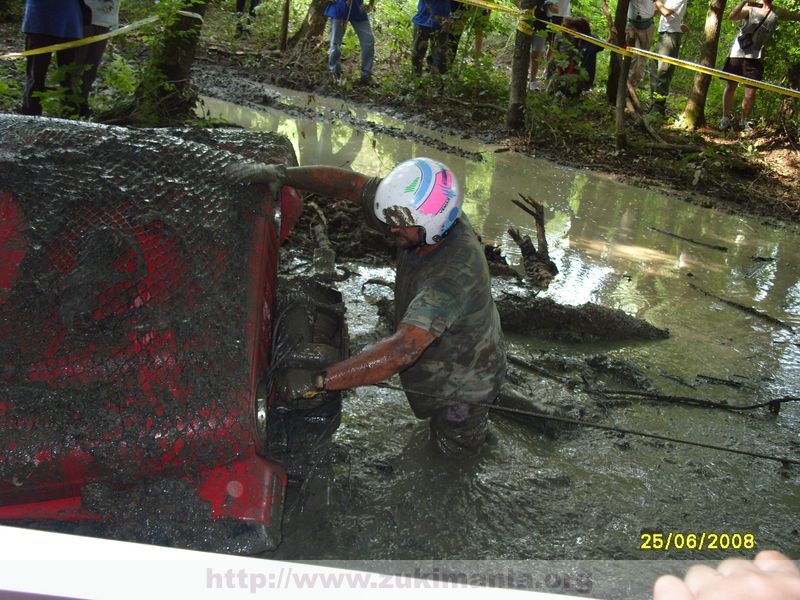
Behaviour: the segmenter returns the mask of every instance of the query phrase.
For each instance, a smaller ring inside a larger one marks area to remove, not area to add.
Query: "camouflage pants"
[[[466,403],[457,403],[436,410],[431,417],[430,422],[431,438],[437,450],[442,454],[449,457],[458,458],[474,455],[480,448],[485,440],[487,431],[489,406]],[[497,396],[493,396],[487,403],[494,403]]]
[[[441,29],[437,30],[427,27],[423,27],[415,24],[413,32],[412,65],[414,72],[418,75],[422,74],[423,61],[425,60],[429,45],[430,44],[430,54],[427,58],[428,65],[432,74],[438,74],[445,73],[447,69],[448,37],[447,33]]]

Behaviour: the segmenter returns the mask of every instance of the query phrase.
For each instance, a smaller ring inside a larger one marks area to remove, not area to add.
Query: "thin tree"
[[[609,75],[609,86],[613,79],[616,83],[616,94],[614,100],[616,104],[615,117],[616,141],[616,148],[621,149],[627,148],[627,133],[625,127],[625,109],[628,96],[628,88],[630,87],[635,100],[635,89],[627,82],[631,59],[628,55],[621,58],[616,53],[612,55],[612,61],[616,58],[616,73],[613,72],[614,66],[612,62],[612,71]],[[612,19],[606,0],[602,0],[601,7],[606,18],[609,31],[609,38],[621,45],[625,39],[621,39],[617,25]],[[607,89],[607,97],[611,103],[611,97]],[[617,18],[621,13],[617,11]]]
[[[291,4],[291,0],[284,0],[283,3],[281,20],[279,42],[279,48],[281,52],[285,52],[288,47],[288,31],[290,12]]]
[[[527,83],[532,36],[523,32],[518,28],[516,32],[512,65],[510,99],[506,117],[506,126],[515,131],[521,130],[524,126],[525,116],[524,108],[527,95]],[[535,0],[522,0],[519,7],[523,10],[533,9]]]
[[[787,96],[783,98],[779,112],[779,117],[784,128],[787,120],[797,117],[798,113],[798,99]],[[796,62],[789,62],[786,73],[786,77],[788,85],[791,89],[800,90],[800,63]],[[800,127],[797,131],[800,132]]]
[[[164,33],[156,39],[137,91],[131,121],[149,125],[161,125],[181,120],[193,112],[197,99],[197,94],[190,81],[190,72],[203,24],[203,15],[207,7],[207,0],[185,0],[181,2],[173,2],[173,8],[179,9],[166,16]]]
[[[303,22],[297,32],[293,35],[289,41],[289,47],[294,48],[300,45],[305,45],[318,43],[321,39],[325,30],[327,19],[324,14],[330,0],[311,0],[309,7]]]
[[[706,67],[715,68],[722,21],[726,6],[726,0],[710,0],[700,49],[699,64]],[[681,120],[681,126],[688,129],[695,129],[701,127],[705,124],[705,116],[704,112],[708,91],[712,76],[701,73],[696,73],[693,80],[692,87]]]
[[[613,105],[616,104],[617,100],[622,63],[620,54],[612,53],[610,60],[610,67],[606,90],[608,102]],[[617,34],[614,44],[624,48],[626,44],[626,36],[627,16],[629,4],[629,0],[619,0],[616,8],[614,24]]]

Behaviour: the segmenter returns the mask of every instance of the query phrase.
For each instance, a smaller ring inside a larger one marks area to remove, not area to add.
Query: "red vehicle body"
[[[276,547],[288,471],[265,456],[269,449],[267,419],[275,403],[274,378],[269,375],[275,317],[278,247],[302,213],[302,199],[288,187],[275,203],[265,186],[241,186],[225,180],[224,166],[243,159],[228,150],[266,162],[296,163],[291,145],[277,135],[242,132],[140,132],[53,120],[3,116],[0,120],[0,523],[60,528],[69,524],[130,539],[206,549],[253,552]]]

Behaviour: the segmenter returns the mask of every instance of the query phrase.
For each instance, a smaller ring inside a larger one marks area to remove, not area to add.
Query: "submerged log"
[[[620,310],[608,308],[592,303],[576,306],[561,305],[548,298],[539,299],[513,296],[508,295],[495,300],[504,330],[539,338],[578,343],[605,341],[649,341],[669,338],[669,331],[655,327],[646,321],[629,315]]]

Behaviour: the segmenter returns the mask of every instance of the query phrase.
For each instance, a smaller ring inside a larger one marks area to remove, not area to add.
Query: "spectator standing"
[[[469,25],[474,33],[474,50],[477,55],[482,51],[484,34],[490,14],[489,10],[472,5],[468,5],[458,1],[452,0],[451,5],[451,16],[456,18],[455,22],[451,25],[448,36],[449,64],[451,64],[456,57],[461,37]]]
[[[448,32],[442,29],[443,22],[451,16],[451,0],[418,0],[417,12],[412,19],[413,27],[412,67],[415,74],[421,76],[423,64],[430,44],[431,52],[429,60],[430,64],[430,72],[435,75],[446,72],[448,64]]]
[[[800,12],[790,12],[775,5],[769,0],[763,0],[763,4],[742,0],[732,10],[729,16],[730,20],[745,20],[746,22],[733,43],[723,68],[725,72],[757,80],[762,80],[764,71],[764,48],[776,30],[778,18],[789,20],[800,20]],[[720,130],[725,131],[731,127],[734,96],[738,83],[728,80],[723,96],[723,116],[720,123]],[[756,88],[746,85],[742,102],[742,111],[739,127],[746,132],[752,130],[753,125],[748,119],[755,101]]]
[[[25,49],[29,50],[79,39],[83,36],[84,18],[80,0],[26,0],[22,31],[25,35]],[[27,56],[26,79],[23,95],[22,114],[38,116],[42,114],[41,100],[38,95],[46,90],[46,81],[47,73],[52,57],[51,52]],[[78,82],[74,72],[70,73],[68,68],[76,63],[77,56],[77,48],[70,48],[56,52],[56,60],[60,69],[65,69],[61,83],[67,97],[67,104],[74,104],[74,99],[79,96]]]
[[[560,93],[569,98],[574,98],[591,88],[594,84],[596,72],[596,56],[603,48],[595,44],[565,33],[559,33],[555,38],[554,44],[556,48],[554,55],[548,66],[548,74],[550,78],[548,90]],[[569,29],[588,36],[592,35],[590,24],[585,18],[577,18],[567,17],[562,24]]]
[[[655,29],[654,16],[656,8],[655,0],[631,0],[629,5],[626,32],[626,45],[646,50],[652,47]],[[635,88],[643,80],[646,59],[641,56],[634,56],[632,60],[628,80]]]
[[[330,18],[331,30],[328,69],[332,81],[338,82],[341,77],[341,47],[347,24],[349,21],[359,40],[361,51],[361,75],[357,83],[364,85],[371,83],[371,78],[374,61],[374,35],[367,11],[372,11],[374,0],[368,4],[365,11],[361,0],[332,0],[326,9],[325,15]]]
[[[476,12],[473,24],[474,38],[474,49],[476,54],[480,54],[482,52],[486,29],[489,25],[491,15],[491,11],[488,9],[480,9],[476,7]]]
[[[551,21],[552,16],[558,11],[558,0],[537,0],[535,4],[534,15],[538,20],[534,22],[533,28],[534,30],[531,42],[531,55],[530,60],[528,90],[533,90],[537,88],[536,78],[538,74],[539,64],[546,53],[548,35],[546,23]]]
[[[551,22],[561,25],[564,24],[565,19],[571,16],[571,0],[558,0],[557,4],[558,8],[551,18]]]
[[[663,4],[657,2],[657,7],[661,13],[658,31],[659,36],[656,48],[656,53],[674,58],[678,58],[682,35],[690,30],[684,22],[689,0],[666,0]],[[673,64],[663,61],[658,61],[655,82],[653,89],[653,100],[650,111],[664,116],[666,108],[666,101],[675,68]]]
[[[84,67],[82,76],[81,101],[78,112],[79,116],[85,117],[90,114],[88,98],[97,75],[98,69],[107,45],[107,40],[103,40],[77,48],[76,62]],[[119,19],[120,0],[83,0],[90,11],[90,15],[84,29],[84,37],[104,34],[118,27]]]
[[[557,0],[557,9],[550,17],[550,22],[559,25],[564,25],[565,19],[569,18],[571,14],[571,0]],[[547,60],[549,61],[551,57],[554,43],[557,32],[551,28],[548,32],[548,51]]]
[[[245,15],[246,4],[248,0],[236,0],[237,23],[236,28],[236,36],[238,37],[248,32],[248,29],[246,24],[248,20],[248,15],[252,20],[256,15],[256,9],[260,3],[260,0],[249,0],[249,11]]]

